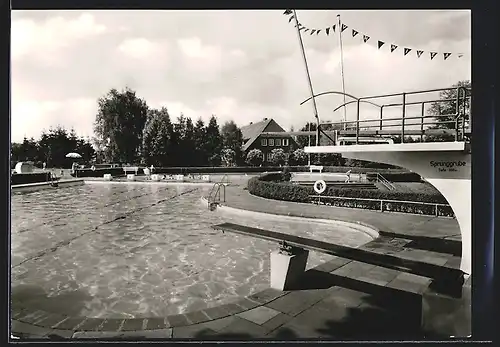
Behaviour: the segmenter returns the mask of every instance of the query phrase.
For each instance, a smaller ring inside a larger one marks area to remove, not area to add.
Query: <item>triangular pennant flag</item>
[[[293,20],[295,16],[293,14],[291,17],[290,15],[289,22],[289,23]]]
[[[289,15],[293,13],[294,12],[290,9],[286,9],[283,14],[285,15]]]
[[[406,55],[412,50],[410,48],[404,48],[404,55]]]
[[[306,28],[304,32],[304,33],[310,30],[309,28]]]
[[[348,26],[344,24],[342,24],[341,28],[341,32],[343,32],[346,28],[347,30]]]
[[[327,37],[329,35],[330,27],[329,27],[325,29]]]
[[[385,43],[386,42],[380,41],[378,41],[378,49],[380,49]]]
[[[352,30],[352,37],[355,37],[358,33],[359,32],[353,29]]]
[[[315,33],[316,29],[312,29],[310,35],[313,35]]]
[[[299,31],[305,29],[307,29],[303,26],[299,25]]]
[[[444,55],[444,60],[445,60],[452,54],[450,53],[446,53],[442,54]]]
[[[332,31],[335,32],[336,25],[333,25],[332,27]]]
[[[365,43],[371,38],[369,36],[365,35],[363,35],[363,40]]]
[[[415,53],[417,53],[417,57],[420,58],[420,57],[423,53],[424,52],[420,50],[416,50],[418,51]]]
[[[393,44],[391,44],[391,52],[392,52],[398,48],[398,46]]]
[[[437,55],[437,52],[430,52],[430,56],[431,60]]]
[[[316,34],[319,35],[319,34],[322,29],[320,29],[316,31]]]
[[[461,58],[465,55],[463,53],[459,53],[458,56],[458,58]]]

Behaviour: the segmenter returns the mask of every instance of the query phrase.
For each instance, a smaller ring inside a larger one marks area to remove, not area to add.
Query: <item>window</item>
[[[267,139],[266,138],[262,138],[261,141],[261,145],[263,146],[267,146]]]
[[[272,138],[268,140],[269,146],[274,146],[274,138],[273,140]]]
[[[282,139],[280,138],[281,139],[276,139],[275,142],[276,146],[281,146],[282,144]]]
[[[283,146],[289,146],[289,139],[283,139]]]

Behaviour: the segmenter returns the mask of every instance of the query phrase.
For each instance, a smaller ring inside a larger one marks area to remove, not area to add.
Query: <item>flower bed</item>
[[[448,204],[445,198],[437,192],[433,194],[431,193],[383,191],[375,190],[328,188],[322,196],[327,197],[322,199],[316,197],[310,198],[316,195],[312,187],[291,184],[288,182],[284,182],[283,173],[278,173],[274,172],[252,178],[248,182],[248,193],[258,196],[271,199],[295,202],[311,202],[316,203],[319,201],[324,204],[341,207],[358,208],[382,211],[387,211],[429,215],[436,215],[436,204],[438,204],[437,209],[437,215],[442,216],[454,216],[452,209],[448,206],[438,206]],[[428,205],[422,203],[428,203]]]
[[[11,175],[11,185],[27,184],[34,183],[46,182],[50,181],[50,177],[51,173],[49,172],[39,172],[37,173],[23,173],[19,174],[15,173]]]

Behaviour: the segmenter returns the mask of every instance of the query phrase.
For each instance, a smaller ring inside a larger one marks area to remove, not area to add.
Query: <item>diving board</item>
[[[458,269],[444,265],[440,266],[420,261],[413,260],[387,254],[378,253],[374,251],[335,244],[307,238],[261,229],[230,223],[224,223],[212,226],[213,229],[249,236],[280,243],[280,252],[290,248],[301,249],[319,252],[332,255],[351,260],[358,261],[390,269],[396,270],[430,278],[434,280],[455,283],[463,281],[463,272]]]

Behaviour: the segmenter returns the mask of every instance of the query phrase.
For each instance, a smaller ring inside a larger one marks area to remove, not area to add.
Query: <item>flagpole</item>
[[[312,99],[314,115],[316,119],[319,127],[319,119],[317,107],[311,78],[309,70],[305,51],[302,38],[297,15],[295,10],[293,10],[293,13],[296,25],[298,37],[304,62],[308,83]],[[320,137],[316,136],[316,145],[319,145],[319,138]],[[311,137],[309,133],[309,147],[311,144]],[[308,161],[310,166],[310,152]],[[309,123],[309,132],[310,130],[310,121]]]
[[[343,127],[345,131],[346,129],[346,118],[347,120],[346,111],[346,101],[345,88],[344,73],[343,58],[343,54],[342,33],[342,27],[340,18],[340,14],[337,15],[338,21],[339,45],[340,47],[340,56],[341,76],[343,97],[343,99],[344,106],[343,107],[344,111],[343,120]]]

